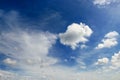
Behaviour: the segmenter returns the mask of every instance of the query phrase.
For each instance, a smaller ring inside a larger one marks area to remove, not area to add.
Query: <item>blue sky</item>
[[[120,36],[119,25],[120,27],[120,10],[119,12],[120,4],[120,0],[0,0],[0,79],[5,80],[119,80],[120,58],[119,40]]]

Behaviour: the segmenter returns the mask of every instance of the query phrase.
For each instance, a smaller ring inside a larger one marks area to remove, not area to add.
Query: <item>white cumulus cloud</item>
[[[113,56],[111,56],[111,58],[104,57],[100,59],[98,59],[98,61],[94,64],[97,65],[102,65],[102,68],[105,70],[111,71],[114,70],[119,70],[120,68],[120,51],[116,53],[115,52]]]
[[[111,63],[112,64],[111,68],[118,69],[116,68],[120,68],[120,51],[117,53],[116,53],[112,56]]]
[[[94,64],[98,65],[101,65],[108,64],[109,60],[108,58],[104,57],[105,58],[98,59],[98,61]]]
[[[59,34],[60,40],[60,42],[64,45],[70,46],[72,49],[76,49],[76,46],[77,48],[79,43],[84,43],[88,41],[88,39],[86,38],[90,37],[93,32],[91,28],[87,25],[83,24],[85,23],[76,24],[78,23],[74,23],[70,25],[67,27],[67,28],[66,32],[62,33]]]
[[[110,48],[117,45],[118,43],[117,38],[119,35],[119,33],[115,31],[113,31],[108,33],[103,37],[105,38],[101,40],[103,41],[97,45],[99,46],[96,47],[96,49],[109,48]]]

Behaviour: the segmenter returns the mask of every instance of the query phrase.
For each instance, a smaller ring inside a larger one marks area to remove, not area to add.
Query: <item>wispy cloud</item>
[[[93,2],[95,5],[104,6],[109,5],[113,3],[119,3],[120,1],[120,0],[93,0]]]

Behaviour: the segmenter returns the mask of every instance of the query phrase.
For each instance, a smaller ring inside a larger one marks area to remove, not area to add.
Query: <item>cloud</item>
[[[78,23],[74,23],[70,25],[67,27],[67,29],[65,33],[61,33],[59,34],[60,40],[60,42],[64,45],[70,46],[73,50],[76,49],[76,46],[77,48],[79,43],[84,43],[88,41],[87,37],[90,37],[93,32],[89,26],[84,24],[85,23],[76,24]]]
[[[10,32],[5,32],[0,35],[0,41],[1,39],[0,46],[0,52],[1,52],[10,57],[15,59],[17,60],[16,61],[13,60],[12,60],[8,58],[5,60],[4,61],[5,63],[10,64],[17,63],[15,62],[18,61],[19,61],[19,67],[23,68],[22,67],[23,65],[32,64],[38,64],[43,66],[43,65],[45,66],[53,64],[56,62],[56,59],[54,59],[50,57],[47,56],[48,54],[49,49],[51,48],[53,44],[55,44],[56,39],[57,39],[56,35],[53,34],[48,32],[38,32],[40,33],[35,32],[31,33],[23,31],[20,31],[16,32],[12,31]],[[23,69],[25,67],[24,65]]]
[[[14,60],[10,58],[6,58],[3,62],[6,64],[11,65],[16,65],[16,60]]]
[[[115,31],[113,31],[108,33],[105,35],[105,38],[113,38],[118,36],[120,34]]]
[[[65,79],[70,80],[80,80],[78,79],[87,80],[91,80],[89,79],[96,80],[108,80],[106,79],[112,80],[116,80],[114,79],[118,80],[120,79],[119,74],[120,73],[110,72],[111,73],[105,72],[103,73],[95,71],[80,72],[75,72],[72,70],[65,68],[59,68],[61,67],[57,68],[58,69],[54,68],[54,70],[50,68],[49,68],[44,71],[44,75],[45,73],[46,75],[40,78],[41,75],[38,73],[36,77],[34,74],[31,76],[22,76],[24,75],[18,76],[20,75],[14,74],[13,73],[6,71],[2,71],[1,69],[0,74],[0,79],[3,80],[54,80],[52,79],[57,80],[67,80]],[[109,78],[108,76],[109,73]],[[32,77],[33,76],[35,77]]]
[[[117,45],[118,44],[117,39],[117,38],[119,35],[119,33],[115,31],[114,31],[107,33],[104,37],[104,39],[102,39],[102,42],[98,44],[97,48],[96,46],[96,49],[109,48],[110,48]]]
[[[120,1],[120,0],[94,0],[93,3],[95,5],[104,6],[109,5],[113,3],[119,3]]]
[[[0,71],[0,80],[28,80],[27,77],[23,76],[20,76],[12,72],[1,70]]]
[[[120,68],[120,51],[117,53],[116,53],[112,56],[111,63],[112,64],[111,68],[115,69]]]
[[[82,49],[87,48],[87,45],[83,44],[79,47]]]
[[[96,5],[107,5],[111,3],[111,0],[95,0],[92,2]]]
[[[83,62],[81,58],[77,58],[76,61],[78,64],[77,66],[82,69],[87,69],[86,63],[84,63],[84,60]]]
[[[1,43],[0,44],[0,51],[9,57],[11,57],[11,60],[10,58],[6,58],[4,61],[10,65],[14,62],[13,59],[15,59],[17,64],[16,66],[19,70],[20,68],[20,72],[14,71],[9,71],[1,70],[0,73],[0,79],[3,80],[40,80],[75,80],[79,79],[86,80],[92,79],[93,80],[106,80],[107,76],[107,73],[102,73],[105,75],[100,75],[99,72],[94,71],[96,70],[82,72],[75,67],[69,68],[71,67],[66,67],[62,65],[57,65],[56,63],[60,61],[55,58],[48,56],[49,53],[50,55],[49,49],[52,49],[52,47],[55,43],[57,38],[56,35],[48,32],[33,32],[35,31],[30,32],[24,31],[18,30],[20,31],[15,31],[3,32],[0,36]],[[80,61],[80,64],[82,65],[78,66],[82,69],[84,69],[87,67],[85,67],[86,65]],[[111,79],[111,78],[109,79],[113,80],[116,78]],[[113,75],[110,77],[114,77]]]
[[[78,65],[73,67],[69,67],[59,64],[58,65],[59,59],[57,58],[52,56],[50,52],[51,49],[54,49],[54,47],[53,47],[56,43],[57,35],[49,32],[38,31],[32,30],[22,30],[15,27],[13,26],[20,26],[19,23],[14,22],[17,20],[13,20],[13,22],[17,25],[12,25],[11,19],[9,23],[8,21],[9,26],[10,26],[15,29],[14,30],[2,31],[0,34],[0,52],[8,57],[3,60],[4,64],[7,64],[9,68],[11,69],[7,70],[0,70],[0,80],[91,80],[118,80],[120,79],[119,74],[119,73],[112,72],[108,74],[108,73],[103,72],[94,70],[87,70],[83,71],[80,69],[85,69],[87,65],[81,60],[78,60]],[[88,36],[89,38],[92,33],[92,30],[86,25],[82,23],[80,24],[73,23],[78,26],[76,27],[77,26],[68,29],[66,32],[70,34],[74,34],[72,35],[74,39],[74,35],[76,35],[74,40],[73,41],[74,44],[78,45],[79,42],[84,43],[89,40],[87,38]],[[14,70],[10,70],[12,69],[9,66],[12,64],[18,64],[14,66],[17,67],[18,71]],[[78,38],[78,42],[74,41],[77,38]],[[70,57],[74,59],[76,58],[74,57]],[[76,36],[80,35],[80,37],[78,37]],[[60,34],[64,34],[66,33],[62,33]],[[79,64],[79,68],[77,67]],[[73,26],[73,24],[71,25],[72,26]],[[72,45],[67,45],[70,46]]]
[[[98,59],[98,61],[94,64],[97,65],[102,65],[103,70],[106,71],[119,70],[120,66],[120,51],[116,53],[114,53],[113,57],[112,55],[110,59],[106,57],[102,58],[103,59]]]
[[[95,63],[97,65],[101,65],[108,64],[109,60],[109,59],[105,57],[101,59],[97,59],[99,60]]]
[[[8,65],[18,64],[14,66],[18,68],[16,69],[24,70],[24,75],[27,75],[24,77],[29,77],[29,80],[44,80],[41,78],[43,78],[48,75],[47,79],[48,78],[51,78],[48,76],[53,76],[56,67],[52,67],[52,65],[56,64],[58,61],[57,59],[52,57],[48,56],[49,52],[49,48],[50,50],[55,43],[57,38],[57,36],[56,35],[48,32],[30,32],[30,33],[26,31],[18,30],[20,31],[13,31],[5,32],[1,33],[0,38],[0,52],[4,53],[4,54],[9,57],[5,59],[4,58],[3,62]],[[13,79],[12,76],[10,75],[7,76],[12,78],[9,79],[13,80],[17,80],[18,79]],[[3,77],[5,79],[1,79],[3,80],[7,79]],[[14,78],[17,78],[15,75]],[[19,73],[18,71],[17,76]],[[13,74],[15,73],[13,72],[12,72]],[[20,76],[23,77],[25,76]],[[9,58],[10,57],[12,58]],[[40,75],[42,76],[39,76]]]

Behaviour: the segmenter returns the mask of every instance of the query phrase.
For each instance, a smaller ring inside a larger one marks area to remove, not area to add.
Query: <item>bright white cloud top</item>
[[[108,33],[103,37],[105,38],[101,40],[103,41],[97,45],[99,46],[96,47],[96,49],[109,48],[110,48],[117,45],[118,43],[117,39],[119,35],[119,33],[115,31],[113,31]]]
[[[88,41],[88,39],[86,38],[90,37],[93,32],[91,28],[87,25],[83,24],[85,23],[76,24],[78,23],[74,23],[70,25],[67,27],[67,29],[65,33],[61,33],[59,34],[60,40],[60,42],[64,45],[70,46],[73,50],[77,48],[76,47],[80,46],[77,44],[81,43],[84,43]]]

